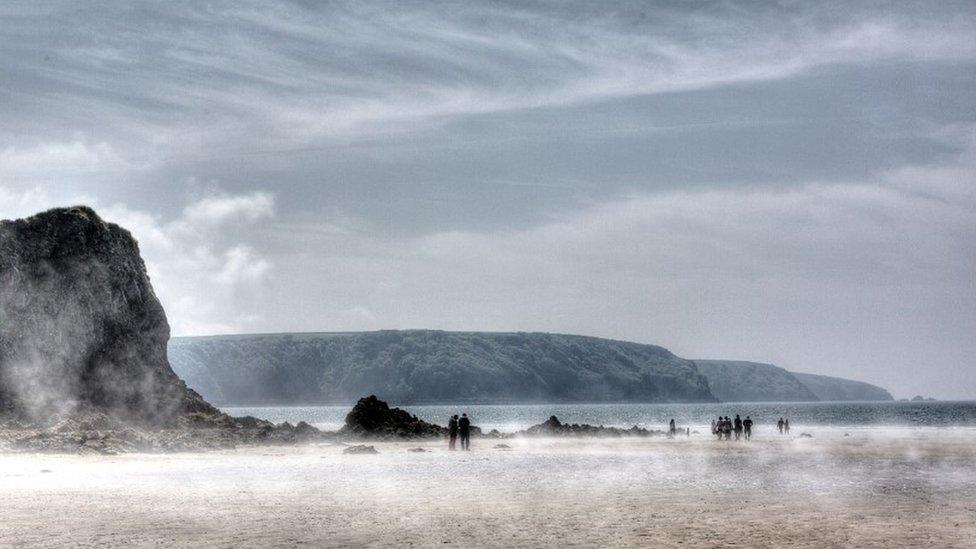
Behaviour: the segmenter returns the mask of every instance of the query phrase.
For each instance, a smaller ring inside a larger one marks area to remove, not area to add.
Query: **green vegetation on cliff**
[[[394,403],[445,402],[708,402],[716,400],[693,362],[677,357],[662,347],[589,337],[540,333],[496,333],[413,330],[343,333],[276,334],[174,338],[169,345],[169,359],[177,373],[206,398],[220,405],[268,405],[346,403],[371,393]]]

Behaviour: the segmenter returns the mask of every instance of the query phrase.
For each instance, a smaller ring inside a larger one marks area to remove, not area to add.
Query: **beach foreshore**
[[[976,536],[976,429],[921,429],[892,432],[813,432],[813,437],[762,435],[749,443],[719,442],[709,436],[600,439],[596,438],[476,440],[472,452],[449,452],[440,440],[376,442],[377,455],[344,455],[342,442],[269,447],[258,446],[201,453],[98,455],[0,454],[0,544],[19,546],[221,546],[286,547],[306,544],[319,547],[368,546],[708,546],[889,547],[912,546],[971,547]]]

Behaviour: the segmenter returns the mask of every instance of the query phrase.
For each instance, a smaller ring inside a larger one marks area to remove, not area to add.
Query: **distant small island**
[[[885,389],[858,381],[790,372],[774,365],[748,362],[684,359],[659,346],[574,335],[540,333],[449,332],[433,330],[388,330],[372,332],[263,334],[173,338],[169,346],[169,359],[175,371],[194,389],[219,406],[345,404],[362,394],[375,393],[397,404],[442,403],[643,402],[790,401],[893,400]]]

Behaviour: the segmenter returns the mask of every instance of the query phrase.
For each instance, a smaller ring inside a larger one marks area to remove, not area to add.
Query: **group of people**
[[[724,416],[712,421],[712,434],[718,437],[719,440],[730,440],[734,436],[735,441],[743,437],[747,440],[751,439],[752,429],[754,423],[750,416],[746,415],[745,419],[741,419],[737,414],[734,419]],[[789,419],[785,419],[781,416],[777,422],[777,427],[780,434],[789,434],[790,430],[790,426]]]
[[[737,414],[733,420],[726,416],[721,416],[711,422],[711,432],[721,440],[731,440],[733,436],[736,441],[743,437],[747,440],[751,439],[754,422],[748,415],[743,419]],[[448,420],[449,450],[456,450],[456,445],[459,438],[462,450],[470,450],[470,437],[471,423],[465,412],[459,416],[455,414]],[[780,418],[777,422],[777,428],[781,434],[789,434],[790,428],[789,419]],[[673,438],[678,432],[675,421],[671,419],[669,423],[668,436]],[[690,436],[690,428],[685,428],[685,435]]]
[[[730,440],[734,434],[735,440],[739,440],[743,435],[747,441],[751,438],[753,422],[748,414],[745,419],[741,419],[739,415],[735,415],[734,421],[727,416],[719,417],[717,421],[712,421],[711,429],[713,434],[717,436],[720,440]]]
[[[458,438],[460,438],[461,450],[470,450],[470,421],[466,414],[462,413],[460,418],[456,414],[451,417],[448,422],[449,440],[449,450],[455,450]]]

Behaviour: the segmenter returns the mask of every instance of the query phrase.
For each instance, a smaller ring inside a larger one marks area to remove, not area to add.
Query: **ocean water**
[[[424,420],[445,426],[451,414],[467,413],[474,424],[485,430],[496,429],[502,432],[514,432],[542,422],[553,414],[565,423],[582,423],[619,427],[637,426],[652,429],[664,429],[673,417],[680,428],[703,429],[719,416],[749,415],[756,423],[756,429],[774,428],[779,417],[789,418],[793,433],[799,433],[798,429],[821,427],[848,429],[932,427],[937,428],[976,427],[976,401],[953,401],[949,402],[836,402],[790,403],[648,404],[549,404],[515,405],[407,405],[398,406]],[[324,430],[337,430],[343,425],[345,416],[352,407],[348,406],[232,407],[221,407],[226,412],[235,416],[250,415],[277,423],[304,421]]]

